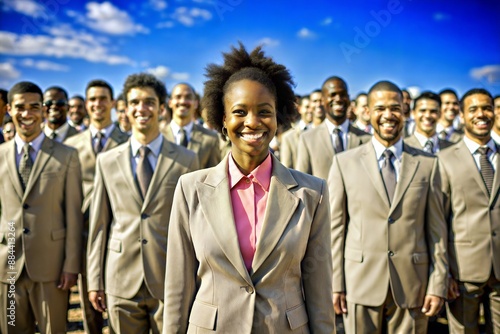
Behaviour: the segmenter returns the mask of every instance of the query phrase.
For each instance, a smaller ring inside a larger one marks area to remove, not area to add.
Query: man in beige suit
[[[439,138],[436,132],[436,126],[441,114],[441,100],[438,94],[428,91],[421,93],[415,100],[412,114],[415,124],[415,129],[412,135],[404,139],[404,143],[424,151],[431,154],[435,154],[441,150],[451,146],[453,143],[444,139]]]
[[[89,298],[95,308],[102,312],[107,306],[112,329],[117,333],[144,333],[150,331],[157,333],[161,332],[162,324],[167,234],[174,189],[179,177],[183,174],[198,169],[198,160],[194,153],[170,142],[160,135],[158,114],[167,96],[165,86],[151,74],[136,74],[128,77],[124,85],[123,92],[126,99],[128,116],[132,125],[132,137],[128,142],[99,155],[97,161],[94,191],[90,212],[90,226],[87,269]]]
[[[441,100],[441,116],[437,125],[436,131],[440,139],[445,139],[451,142],[455,143],[461,140],[463,135],[463,131],[456,128],[455,126],[457,122],[457,117],[459,117],[460,111],[459,99],[457,94],[454,90],[447,88],[449,89],[444,89],[439,92]]]
[[[491,138],[490,131],[494,121],[493,100],[489,92],[483,89],[472,89],[464,95],[461,102],[461,111],[465,125],[465,135],[462,141],[438,154],[442,179],[442,185],[445,201],[445,213],[448,225],[448,246],[450,262],[450,281],[449,298],[447,310],[450,329],[450,333],[479,333],[479,305],[483,302],[487,333],[500,333],[500,172],[500,149]]]
[[[371,141],[357,148],[335,156],[328,180],[329,185],[332,221],[333,289],[335,310],[337,314],[343,313],[346,326],[346,333],[380,333],[385,327],[388,333],[426,333],[427,317],[436,315],[444,302],[447,290],[446,225],[444,219],[437,158],[403,144],[401,137],[404,121],[402,106],[402,92],[392,83],[383,81],[374,85],[367,94],[374,134]],[[367,197],[371,203],[366,205]]]
[[[42,92],[39,87],[30,82],[20,82],[12,87],[8,96],[9,103],[8,108],[16,128],[16,135],[13,140],[0,146],[0,208],[1,212],[0,225],[0,260],[2,264],[0,272],[0,333],[35,333],[35,323],[42,333],[66,333],[66,314],[68,303],[68,291],[76,282],[81,266],[81,249],[82,215],[80,209],[82,198],[80,167],[76,150],[65,146],[46,137],[42,132],[41,127],[43,111]]]
[[[297,158],[296,169],[303,172],[325,179],[327,179],[334,155],[343,151],[354,148],[368,141],[371,136],[363,131],[351,125],[347,117],[347,110],[350,104],[347,85],[343,79],[334,76],[327,79],[322,86],[322,104],[326,114],[326,118],[324,122],[310,131],[305,132],[300,136],[297,153]]]
[[[176,85],[172,91],[168,104],[172,112],[172,119],[171,123],[162,129],[163,134],[169,141],[185,147],[197,154],[201,169],[216,166],[221,160],[221,153],[219,147],[219,138],[216,133],[210,130],[206,129],[202,126],[194,123],[194,115],[199,103],[194,90],[188,83],[181,83]]]
[[[297,150],[298,142],[300,134],[309,129],[312,125],[312,113],[309,107],[309,96],[305,96],[300,99],[300,104],[298,108],[298,111],[300,115],[300,120],[297,125],[293,128],[283,133],[281,141],[280,150],[280,160],[282,164],[289,168],[294,168],[297,157]]]
[[[86,87],[86,106],[90,119],[90,125],[88,129],[81,133],[68,139],[65,144],[73,147],[77,149],[79,153],[83,185],[83,197],[82,212],[84,216],[83,255],[83,259],[82,272],[79,278],[78,284],[84,319],[84,326],[86,333],[102,333],[102,329],[104,324],[102,314],[93,308],[88,298],[86,267],[87,244],[89,229],[90,203],[93,196],[96,158],[97,154],[113,148],[126,141],[129,136],[124,133],[112,122],[111,115],[113,104],[113,89],[108,83],[102,80],[91,80]],[[98,133],[102,133],[101,143],[102,149],[99,153],[96,149],[99,145]]]

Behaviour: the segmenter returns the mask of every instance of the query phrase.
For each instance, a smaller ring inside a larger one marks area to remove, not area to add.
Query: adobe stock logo
[[[214,8],[218,15],[220,20],[223,21],[224,19],[224,13],[229,11],[230,12],[231,12],[244,1],[242,0],[216,0],[213,4]]]
[[[353,28],[355,35],[352,44],[344,42],[340,43],[339,46],[347,63],[351,63],[353,54],[359,54],[363,48],[365,48],[371,43],[372,39],[376,37],[381,33],[382,29],[386,27],[391,23],[393,15],[400,14],[404,9],[399,0],[390,0],[387,4],[387,9],[383,9],[377,12],[373,10],[370,11],[370,15],[374,18],[365,24],[364,30],[357,26]]]

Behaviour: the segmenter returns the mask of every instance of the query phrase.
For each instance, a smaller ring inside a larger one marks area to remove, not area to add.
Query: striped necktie
[[[494,177],[494,173],[495,173],[492,165],[489,159],[488,158],[488,154],[490,150],[490,148],[486,146],[487,147],[480,147],[476,150],[480,155],[479,161],[480,163],[481,175],[486,186],[488,190],[488,193],[491,194],[493,183]]]
[[[33,162],[30,155],[31,146],[27,143],[26,143],[23,148],[23,154],[20,161],[19,166],[19,174],[22,182],[22,186],[24,190],[25,189],[28,183],[31,172],[33,166]]]

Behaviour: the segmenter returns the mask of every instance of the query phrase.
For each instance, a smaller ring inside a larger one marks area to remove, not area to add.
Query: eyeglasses
[[[53,105],[55,105],[57,107],[63,107],[67,105],[67,101],[65,100],[48,100],[44,102],[44,106],[48,107],[49,108]]]

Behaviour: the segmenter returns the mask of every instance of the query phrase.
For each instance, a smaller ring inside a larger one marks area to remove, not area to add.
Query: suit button
[[[148,241],[145,239],[143,239],[142,242],[142,244],[147,244]]]
[[[389,251],[388,253],[389,257],[390,257],[394,256],[394,252],[393,251]]]
[[[389,219],[388,217],[388,223],[392,224],[393,223],[396,221],[394,219],[390,217]]]
[[[23,206],[23,209],[27,210],[25,209],[29,209],[29,205],[27,204],[23,204],[22,208]]]
[[[142,214],[141,215],[141,219],[144,220],[150,217],[146,214],[144,213]]]
[[[23,228],[23,233],[25,234],[29,234],[30,233],[30,229],[28,228]]]
[[[492,237],[493,235],[494,237],[497,235],[496,231],[493,231],[492,233]]]
[[[246,288],[246,292],[250,294],[253,294],[254,293],[254,289],[250,286],[247,286]]]

